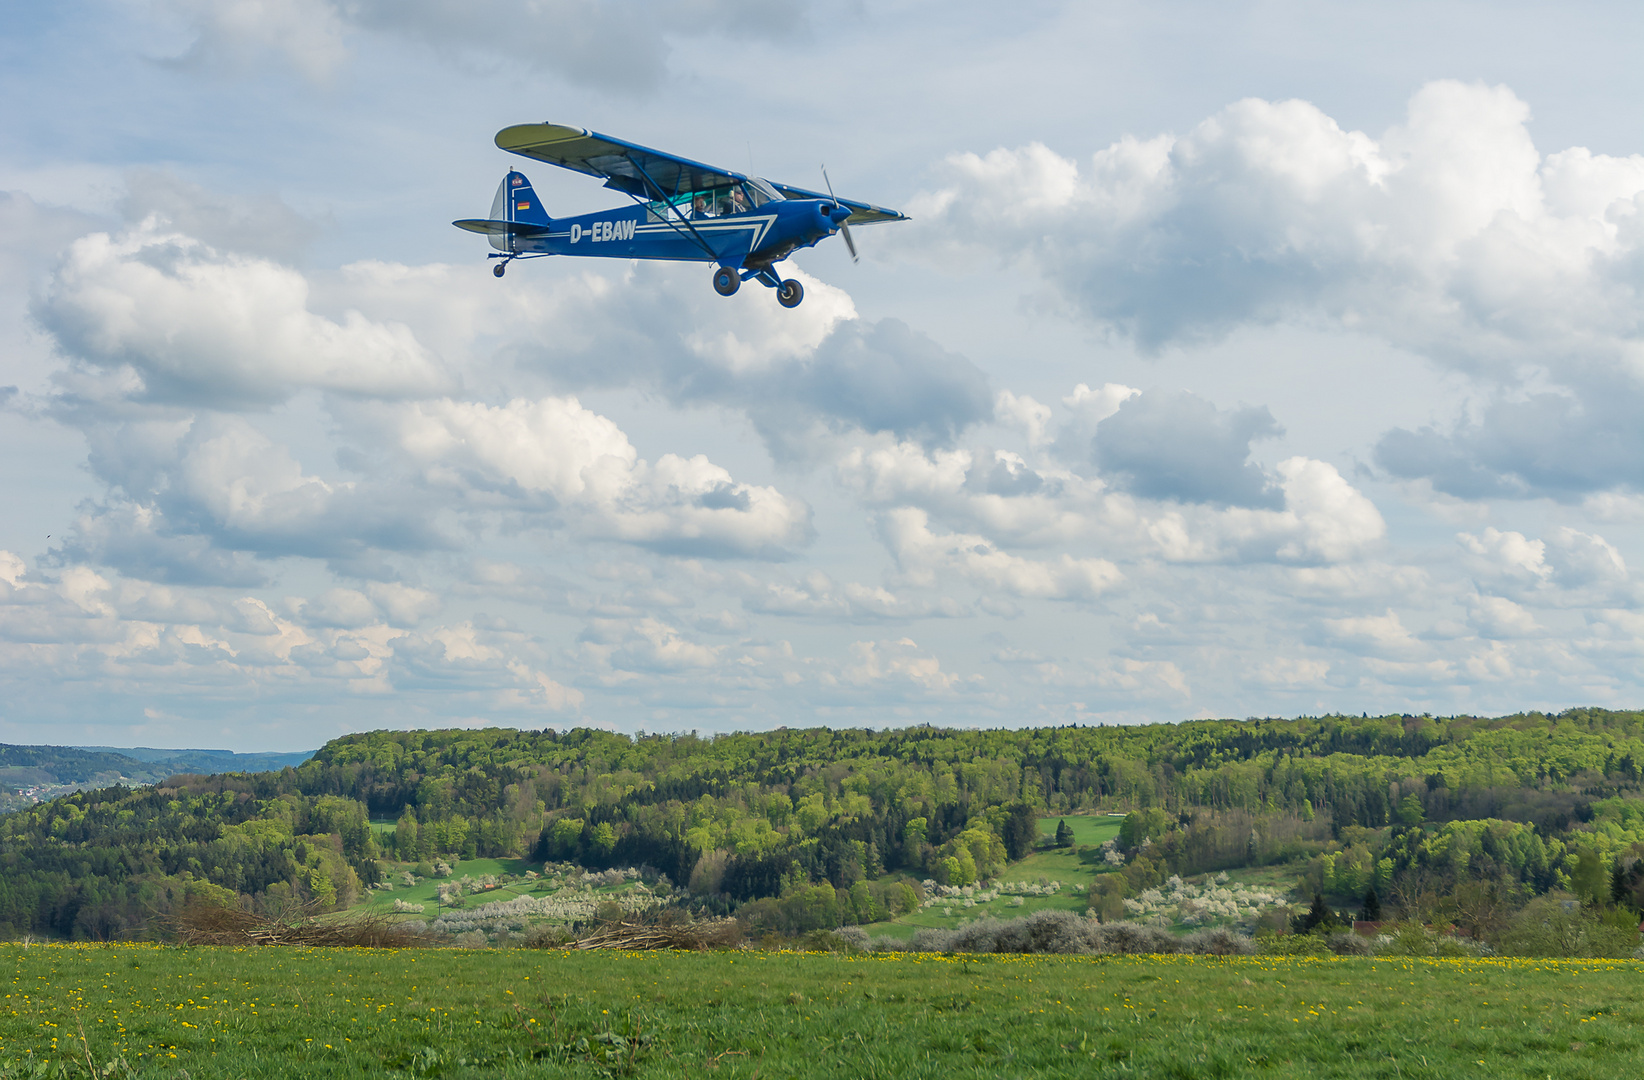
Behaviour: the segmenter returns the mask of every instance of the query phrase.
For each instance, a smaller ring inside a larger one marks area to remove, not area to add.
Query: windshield
[[[713,187],[672,196],[667,199],[650,201],[646,206],[655,221],[676,212],[690,219],[721,217],[742,213],[759,207],[770,201],[780,201],[781,197],[767,181],[756,178],[748,181],[732,181]]]

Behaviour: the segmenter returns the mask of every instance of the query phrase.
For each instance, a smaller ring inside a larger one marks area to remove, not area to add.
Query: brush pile
[[[578,950],[610,949],[631,950],[680,950],[703,951],[713,948],[733,948],[743,944],[743,928],[732,918],[695,920],[677,911],[665,911],[652,919],[624,915],[623,919],[600,922],[588,934],[565,943],[562,948]]]
[[[429,935],[421,921],[397,921],[391,914],[377,913],[341,918],[322,918],[313,904],[265,915],[236,908],[192,903],[167,920],[169,933],[182,943],[192,945],[404,948],[432,945]]]

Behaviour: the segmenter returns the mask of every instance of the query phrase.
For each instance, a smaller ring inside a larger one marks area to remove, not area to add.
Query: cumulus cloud
[[[1188,391],[1167,392],[1154,390],[1127,399],[1098,426],[1094,440],[1095,458],[1104,473],[1122,477],[1127,488],[1136,494],[1152,498],[1236,506],[1275,508],[1283,498],[1257,465],[1249,461],[1252,440],[1277,437],[1282,431],[1265,406],[1226,411]]]
[[[921,649],[910,637],[885,641],[857,641],[849,646],[849,659],[835,673],[826,672],[820,677],[824,686],[843,686],[858,690],[870,689],[887,696],[947,696],[978,680],[975,676],[968,679],[942,669],[939,658]]]
[[[665,76],[670,37],[717,33],[733,38],[783,40],[797,34],[804,24],[804,7],[789,0],[653,0],[612,5],[592,0],[529,0],[525,3],[475,0],[460,4],[444,0],[165,0],[163,5],[199,35],[178,64],[226,67],[240,64],[265,52],[274,53],[311,80],[326,81],[349,58],[348,32],[371,31],[399,35],[457,59],[505,60],[557,74],[572,82],[627,95],[655,90]]]
[[[1385,538],[1387,525],[1374,504],[1327,463],[1299,456],[1280,461],[1271,477],[1277,509],[1189,504],[1144,499],[1109,489],[1101,477],[1087,478],[1042,463],[1035,471],[1010,452],[930,451],[911,443],[850,450],[838,463],[838,475],[847,488],[872,505],[917,509],[992,537],[1035,546],[1101,542],[1105,550],[1132,558],[1158,557],[1172,562],[1271,561],[1310,564],[1338,563],[1362,558],[1374,551]]]
[[[677,405],[719,404],[745,411],[773,454],[782,460],[805,457],[815,436],[861,430],[946,446],[970,426],[992,419],[996,405],[985,374],[969,359],[951,352],[896,319],[860,321],[847,295],[796,271],[808,290],[806,304],[792,312],[779,308],[762,290],[704,306],[701,281],[692,273],[645,267],[633,272],[619,289],[603,278],[588,278],[572,287],[587,299],[546,337],[516,346],[522,360],[570,389],[639,384],[652,386]]]
[[[152,216],[181,233],[197,239],[214,250],[258,255],[283,263],[295,262],[319,232],[318,226],[272,194],[239,190],[216,190],[192,183],[164,170],[142,168],[130,170],[125,177],[126,193],[118,208],[129,223],[137,226]]]
[[[487,630],[465,622],[408,632],[383,621],[381,609],[419,600],[396,590],[369,586],[376,599],[356,590],[333,588],[314,598],[292,600],[293,616],[282,615],[255,597],[188,590],[104,575],[84,566],[70,566],[54,574],[33,572],[14,554],[0,551],[0,674],[16,688],[41,675],[83,683],[114,683],[131,693],[177,701],[220,701],[223,695],[281,686],[286,694],[354,697],[436,689],[447,698],[468,698],[501,715],[576,709],[583,694],[553,679],[541,648],[518,632]]]
[[[943,446],[995,416],[995,395],[977,364],[895,319],[861,320],[848,294],[795,268],[790,274],[806,286],[806,303],[792,310],[779,307],[771,290],[750,287],[727,299],[712,295],[699,267],[651,263],[614,267],[565,266],[566,273],[511,277],[503,287],[469,267],[414,267],[371,261],[346,266],[336,294],[383,319],[403,321],[447,355],[469,354],[495,342],[498,359],[566,394],[613,388],[644,388],[676,406],[721,406],[747,415],[773,455],[785,461],[815,458],[818,448],[866,431]]]
[[[1485,401],[1478,419],[1460,418],[1450,425],[1391,429],[1376,443],[1375,463],[1396,478],[1429,480],[1435,490],[1464,499],[1550,497],[1569,502],[1589,493],[1608,490],[1644,491],[1644,432],[1636,421],[1644,412],[1644,386],[1636,370],[1599,371],[1598,365],[1561,364],[1570,387],[1523,396],[1502,394]]]
[[[1504,597],[1480,595],[1469,604],[1469,620],[1481,636],[1487,638],[1520,638],[1532,636],[1541,629],[1532,614],[1520,605]]]
[[[881,530],[887,545],[905,574],[918,583],[933,584],[939,574],[951,574],[988,592],[1001,592],[1024,598],[1063,600],[1093,600],[1116,585],[1124,576],[1114,564],[1104,559],[1088,558],[1078,559],[1066,554],[1046,562],[1005,553],[983,536],[971,534],[936,534],[930,529],[926,512],[910,507],[888,511],[881,520]]]
[[[254,584],[267,573],[237,555],[242,552],[265,558],[305,556],[347,566],[377,550],[427,550],[453,546],[455,522],[392,484],[333,481],[308,473],[289,451],[242,416],[203,412],[166,420],[148,419],[98,424],[99,415],[81,421],[91,446],[91,470],[114,489],[106,499],[86,503],[56,557],[61,562],[85,560],[117,567],[128,574],[177,583]]]
[[[669,551],[781,557],[789,546],[806,543],[811,536],[810,508],[772,488],[738,483],[728,472],[702,456],[662,455],[653,466],[641,459],[622,431],[609,419],[584,408],[575,398],[548,397],[537,400],[515,399],[500,407],[445,399],[408,406],[399,421],[398,436],[401,449],[422,467],[429,484],[464,489],[489,489],[544,498],[546,508],[564,507],[585,532]]]
[[[1644,452],[1635,419],[1644,400],[1637,360],[1644,335],[1637,317],[1637,269],[1644,255],[1644,155],[1609,157],[1577,147],[1543,156],[1529,137],[1527,106],[1505,88],[1445,81],[1426,85],[1412,97],[1405,120],[1378,138],[1345,129],[1307,101],[1240,100],[1178,137],[1126,138],[1078,162],[1039,145],[951,157],[945,185],[916,199],[912,211],[933,226],[899,241],[942,260],[989,251],[1034,267],[1071,308],[1131,335],[1146,348],[1222,335],[1240,326],[1288,321],[1322,323],[1372,333],[1479,379],[1484,400],[1474,416],[1451,425],[1390,432],[1377,449],[1377,463],[1396,476],[1430,478],[1438,489],[1464,498],[1548,494],[1570,498],[1614,487],[1636,488]],[[982,216],[1003,215],[1012,228],[983,228]]]
[[[119,236],[99,232],[74,241],[33,312],[69,357],[116,376],[127,372],[135,382],[128,395],[147,402],[226,407],[265,406],[285,400],[304,387],[355,395],[402,397],[441,393],[453,385],[442,365],[403,324],[377,322],[354,310],[335,321],[309,309],[309,282],[296,271],[262,259],[220,253],[151,219]]]
[[[1601,536],[1560,525],[1552,529],[1545,539],[1529,537],[1522,533],[1488,527],[1478,534],[1460,533],[1457,538],[1465,553],[1463,565],[1482,590],[1511,597],[1515,602],[1557,607],[1597,604],[1632,604],[1644,596],[1632,581],[1624,558],[1614,545]]]
[[[763,581],[748,577],[742,579],[742,604],[745,610],[759,614],[866,622],[936,617],[959,617],[966,611],[949,596],[932,600],[858,582],[838,582],[818,569],[794,581]]]
[[[1427,651],[1404,625],[1399,613],[1389,608],[1383,614],[1323,619],[1329,635],[1339,644],[1350,651],[1364,655],[1407,662]]]

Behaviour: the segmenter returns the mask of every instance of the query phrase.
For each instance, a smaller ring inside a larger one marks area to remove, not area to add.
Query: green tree
[[[1596,904],[1607,898],[1609,877],[1605,872],[1602,856],[1590,848],[1584,846],[1576,849],[1576,864],[1570,876],[1572,892],[1585,904]]]
[[[1031,806],[1019,802],[1010,807],[1004,821],[1001,835],[1009,860],[1014,861],[1027,857],[1036,845],[1038,837],[1036,814]],[[918,819],[922,826],[925,819]]]
[[[396,856],[402,860],[411,860],[418,856],[418,822],[412,809],[408,804],[397,821],[394,835]]]
[[[1072,830],[1067,824],[1065,819],[1060,819],[1055,834],[1055,845],[1060,848],[1072,847],[1074,841],[1074,835]]]

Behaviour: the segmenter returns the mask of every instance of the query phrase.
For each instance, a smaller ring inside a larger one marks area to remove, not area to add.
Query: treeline
[[[268,773],[173,777],[164,787],[79,793],[0,820],[0,932],[105,937],[130,932],[189,889],[224,889],[252,904],[299,897],[343,905],[381,874],[383,860],[518,856],[574,861],[590,868],[644,864],[658,869],[701,901],[730,906],[791,899],[802,920],[863,921],[907,902],[894,881],[901,876],[959,885],[991,877],[1035,843],[1035,816],[1087,810],[1127,810],[1125,886],[1144,890],[1154,878],[1258,863],[1293,862],[1324,892],[1342,896],[1364,884],[1506,866],[1497,880],[1531,892],[1571,882],[1583,850],[1608,874],[1639,844],[1639,821],[1613,810],[1639,791],[1644,753],[1644,713],[1582,709],[1494,718],[1409,716],[1194,722],[1172,725],[994,730],[782,730],[715,737],[512,730],[372,732],[336,739],[299,767]]]

